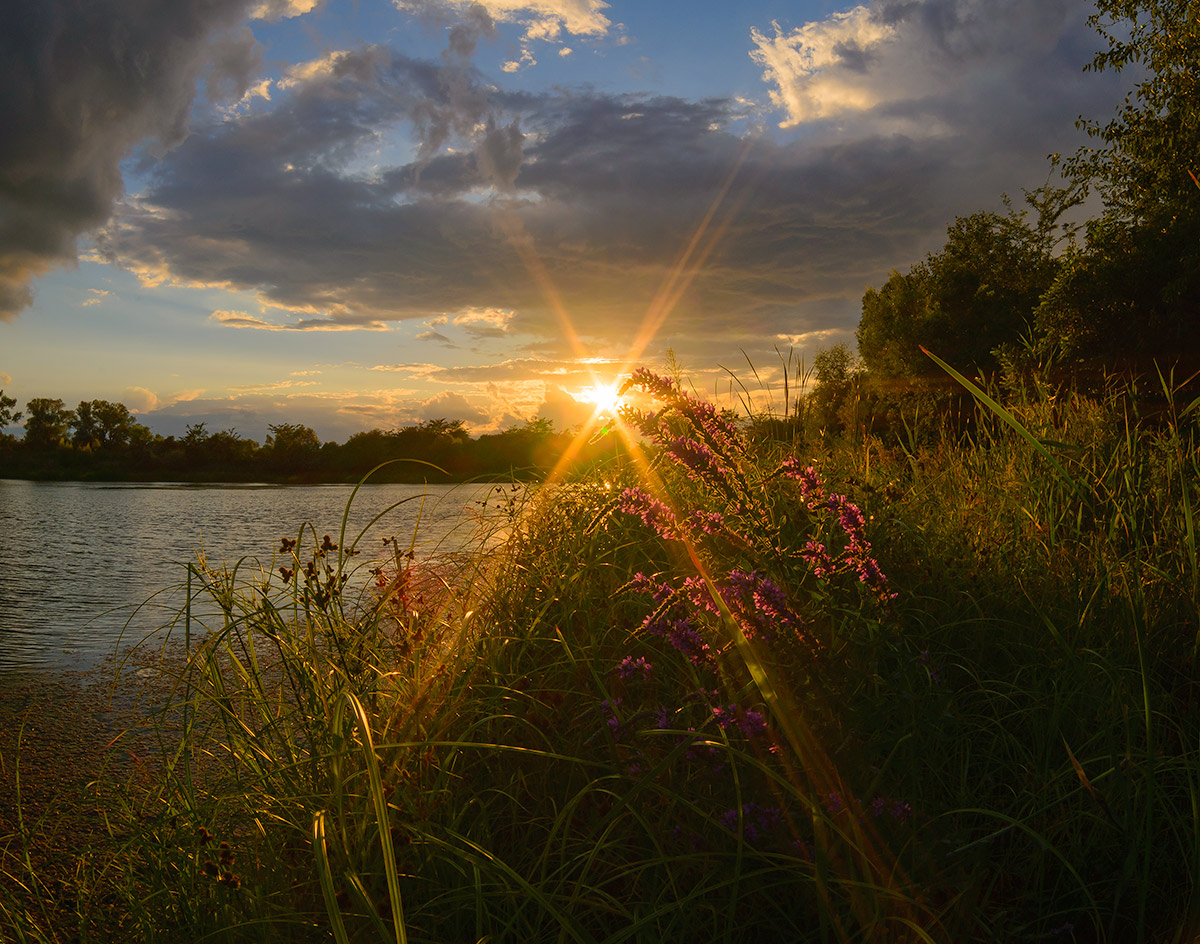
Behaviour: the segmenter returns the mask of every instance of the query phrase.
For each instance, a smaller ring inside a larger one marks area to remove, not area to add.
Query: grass
[[[647,447],[509,505],[504,545],[439,564],[411,559],[401,544],[363,587],[354,534],[319,539],[311,529],[281,543],[271,567],[195,568],[189,646],[170,705],[156,715],[157,777],[107,805],[108,828],[74,857],[75,906],[49,914],[35,864],[10,844],[0,898],[0,937],[16,940],[397,941],[1100,941],[1191,942],[1200,931],[1200,718],[1196,667],[1200,613],[1195,518],[1200,482],[1195,403],[1143,420],[1134,387],[1091,398],[1033,386],[1013,400],[981,390],[969,434],[954,434],[917,417],[899,442],[872,437],[754,442],[667,380],[639,372],[632,382],[653,399],[654,412],[626,414]],[[1171,378],[1161,379],[1166,403],[1182,402]]]

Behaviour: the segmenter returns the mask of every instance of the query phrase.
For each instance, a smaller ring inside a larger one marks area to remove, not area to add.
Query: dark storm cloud
[[[0,319],[9,319],[31,302],[30,280],[55,265],[74,262],[77,236],[105,221],[123,188],[118,163],[139,143],[153,138],[161,152],[178,144],[186,135],[189,110],[210,59],[211,44],[246,18],[251,0],[139,0],[16,0],[0,5],[0,185]],[[214,75],[214,90],[240,96],[254,63],[253,39],[242,34],[219,45],[220,65]]]
[[[332,55],[273,91],[273,101],[189,140],[165,157],[140,202],[131,201],[97,242],[103,253],[147,276],[253,290],[264,302],[345,325],[453,316],[463,311],[500,309],[514,313],[503,329],[528,340],[563,334],[554,306],[560,302],[580,336],[627,345],[659,291],[680,271],[686,272],[663,336],[679,348],[728,352],[733,345],[852,327],[863,290],[940,244],[953,216],[998,205],[999,194],[1044,182],[1047,152],[1073,149],[1075,116],[1107,114],[1118,95],[1112,82],[1079,71],[1095,41],[1084,24],[1086,4],[1064,0],[1010,4],[927,0],[871,8],[892,33],[872,43],[828,30],[834,78],[849,84],[819,89],[832,104],[842,91],[870,92],[854,110],[808,121],[793,141],[739,133],[740,102],[565,91],[536,96],[501,93],[462,61],[421,62],[375,47]],[[375,166],[365,156],[398,132],[414,134],[411,161]],[[711,210],[711,221],[690,258],[684,251]]]

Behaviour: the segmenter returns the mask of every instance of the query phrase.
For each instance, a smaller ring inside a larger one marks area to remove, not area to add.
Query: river
[[[313,525],[318,543],[326,532],[337,542],[352,486],[200,485],[99,483],[40,483],[0,479],[0,674],[37,669],[88,669],[127,644],[159,634],[183,604],[188,565],[200,550],[211,566],[243,559],[273,571],[282,537],[296,538],[305,524]],[[345,541],[350,542],[366,527],[354,562],[360,574],[389,551],[384,538],[413,546],[418,558],[476,546],[481,513],[515,488],[490,485],[367,485],[359,490],[350,508]],[[306,529],[303,541],[311,550],[314,536]],[[387,510],[382,519],[368,526],[374,516]]]

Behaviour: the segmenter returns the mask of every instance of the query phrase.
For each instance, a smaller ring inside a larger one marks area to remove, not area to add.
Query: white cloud
[[[750,57],[762,67],[772,102],[785,113],[781,128],[815,121],[869,116],[878,130],[926,137],[948,133],[952,125],[929,118],[945,102],[978,107],[1042,70],[1066,32],[1081,27],[1087,12],[1081,0],[1008,0],[1004,3],[976,0],[872,0],[789,31],[772,22],[773,36],[752,28]]]
[[[511,60],[504,62],[501,66],[502,71],[512,74],[537,64],[537,61],[529,47],[522,47],[521,54],[519,60]]]
[[[573,52],[573,48],[564,46],[559,50],[558,55],[563,58],[570,56]]]
[[[302,15],[311,11],[319,4],[320,0],[262,0],[251,12],[252,18],[274,20],[282,18],[290,18]]]
[[[156,394],[144,387],[131,386],[124,389],[122,400],[133,414],[139,414],[159,409],[162,403]]]
[[[81,307],[88,307],[100,304],[104,297],[108,296],[111,293],[107,290],[89,289],[91,296],[81,303]]]
[[[864,61],[879,54],[883,45],[895,37],[895,29],[877,21],[868,6],[857,6],[850,10],[784,33],[777,22],[772,22],[774,37],[768,37],[754,27],[750,35],[757,48],[750,53],[752,59],[764,68],[764,81],[776,87],[770,92],[771,99],[788,114],[780,126],[787,127],[814,119],[834,116],[846,111],[862,111],[877,104],[890,91],[864,79],[861,69]]]
[[[427,420],[441,418],[464,421],[468,426],[475,427],[488,425],[492,418],[487,410],[474,404],[461,394],[444,390],[436,396],[421,403],[416,412],[417,419]]]
[[[563,32],[575,35],[603,36],[611,26],[611,21],[602,12],[610,7],[604,0],[442,0],[443,5],[451,9],[464,11],[477,6],[482,7],[492,19],[501,22],[514,22],[525,26],[527,39],[555,40]],[[430,0],[394,0],[396,7],[407,12],[427,12],[431,6]]]

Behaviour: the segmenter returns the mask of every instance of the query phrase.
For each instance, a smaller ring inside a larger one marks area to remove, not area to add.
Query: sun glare
[[[618,392],[619,386],[617,382],[607,384],[596,384],[581,391],[580,396],[584,402],[594,404],[596,415],[615,415],[622,402]]]

